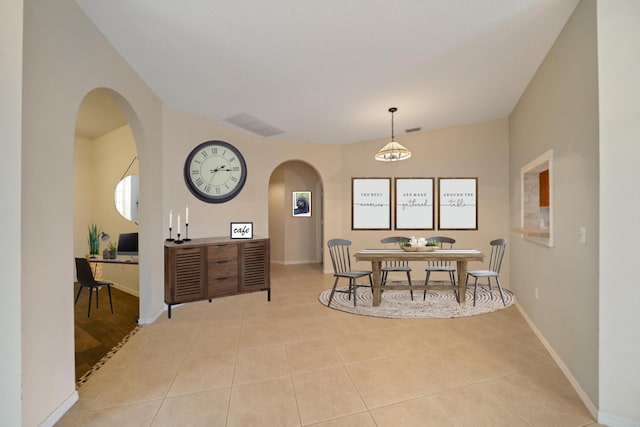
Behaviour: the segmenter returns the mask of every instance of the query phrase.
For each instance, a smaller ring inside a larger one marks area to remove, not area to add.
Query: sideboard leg
[[[172,305],[170,304],[168,304],[168,318],[171,319],[171,311]]]

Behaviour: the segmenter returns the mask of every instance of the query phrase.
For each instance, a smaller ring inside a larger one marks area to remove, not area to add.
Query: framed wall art
[[[434,178],[395,178],[395,230],[434,230]]]
[[[253,222],[230,222],[230,239],[253,239]]]
[[[295,217],[311,217],[312,213],[311,206],[311,191],[293,191],[292,196],[292,215]]]
[[[478,230],[478,212],[477,195],[478,185],[477,178],[438,178],[438,193],[439,197],[438,202],[439,207],[438,226],[440,230]]]
[[[391,178],[352,178],[352,230],[391,230]]]

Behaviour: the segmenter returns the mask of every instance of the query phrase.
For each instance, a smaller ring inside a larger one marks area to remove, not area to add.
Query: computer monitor
[[[138,233],[136,232],[134,233],[127,233],[119,234],[118,244],[117,251],[118,255],[128,256],[132,256],[134,257],[138,256]]]

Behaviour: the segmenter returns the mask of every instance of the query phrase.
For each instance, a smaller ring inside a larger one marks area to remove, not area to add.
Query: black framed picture
[[[230,239],[253,239],[253,222],[230,222]]]

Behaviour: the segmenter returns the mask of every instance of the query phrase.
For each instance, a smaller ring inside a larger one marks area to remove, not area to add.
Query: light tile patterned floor
[[[486,315],[457,319],[383,319],[347,314],[323,307],[317,301],[318,294],[332,285],[333,276],[320,273],[320,265],[272,266],[272,301],[268,303],[264,292],[188,304],[173,309],[173,319],[162,318],[144,327],[79,390],[80,399],[57,426],[357,426],[598,426],[515,307]]]

